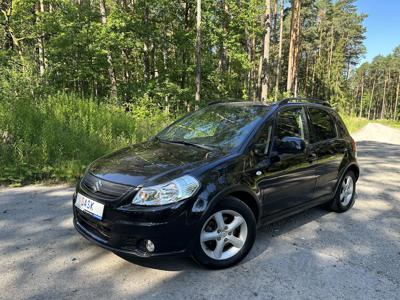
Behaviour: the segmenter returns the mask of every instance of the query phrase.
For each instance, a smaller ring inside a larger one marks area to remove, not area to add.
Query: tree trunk
[[[182,63],[181,82],[180,86],[182,90],[183,89],[186,87],[187,69],[187,57],[186,48],[183,48],[182,53]],[[189,26],[189,14],[190,8],[189,1],[187,1],[184,3],[185,7],[184,12],[185,10],[184,19],[184,29],[186,34],[188,33],[190,29]]]
[[[221,24],[223,29],[224,37],[221,42],[220,57],[219,66],[220,70],[224,72],[228,70],[228,52],[226,44],[224,40],[227,37],[228,33],[226,18],[228,17],[229,12],[228,7],[225,1],[226,0],[222,0],[221,3],[222,9],[224,12],[223,17],[222,15],[222,20]]]
[[[398,103],[400,88],[400,73],[399,73],[397,82],[396,91],[395,103],[394,110],[394,114],[393,118],[396,122],[398,118]]]
[[[252,56],[251,37],[249,32],[248,31],[247,26],[245,26],[246,44],[246,49],[248,62],[251,64],[252,62]],[[247,94],[248,99],[251,99],[252,97],[252,69],[250,69],[247,73],[247,80],[246,84]]]
[[[198,109],[200,101],[201,78],[201,0],[197,0],[196,24],[196,73],[195,82],[196,86],[195,101],[195,109]]]
[[[284,6],[285,0],[281,0],[280,16],[280,20],[279,39],[279,44],[277,64],[276,70],[276,74],[275,93],[275,100],[278,98],[279,90],[280,75],[281,67],[282,55],[283,35],[283,24],[284,10]]]
[[[44,33],[41,31],[39,36],[37,40],[38,50],[39,74],[41,78],[44,74],[45,70],[44,45]],[[44,8],[44,4],[43,0],[39,0],[37,4],[37,18],[36,16],[37,21],[40,21],[45,10]]]
[[[300,0],[292,0],[292,14],[291,21],[290,40],[289,44],[288,67],[287,86],[286,91],[293,94],[294,89],[295,77],[297,69],[297,57],[299,45],[300,20],[300,9],[301,7]]]
[[[334,37],[333,25],[332,23],[331,28],[331,42],[329,51],[328,64],[328,84],[330,84],[331,71],[331,67],[333,56]]]
[[[276,42],[276,30],[278,14],[278,0],[274,0],[273,11],[273,20],[271,20],[272,28],[272,40]]]
[[[150,43],[150,69],[151,79],[153,79],[158,78],[159,74],[159,73],[156,62],[156,49],[155,45],[152,40]]]
[[[384,119],[385,115],[386,98],[386,90],[387,86],[390,76],[390,68],[388,74],[388,75],[389,76],[385,77],[384,84],[384,88],[382,101],[382,105],[381,110],[380,119]]]
[[[256,34],[253,33],[251,38],[250,49],[251,56],[252,74],[252,89],[253,93],[252,97],[253,101],[256,101],[258,97],[259,98],[261,97],[260,94],[260,87],[261,81],[259,84],[258,79],[259,69],[257,72],[256,63],[255,65],[256,55]]]
[[[111,87],[110,92],[110,96],[115,102],[117,99],[117,86],[115,70],[113,64],[113,60],[112,55],[110,50],[108,48],[107,52],[107,56],[108,70]],[[105,0],[99,0],[99,6],[101,18],[101,23],[105,26],[106,26],[107,20],[107,16],[106,9]]]
[[[305,74],[303,82],[303,88],[302,88],[304,95],[308,95],[308,87],[309,69],[309,54],[306,50],[305,52],[305,66],[306,66],[305,70]]]
[[[367,119],[368,117],[368,121],[370,118],[371,108],[372,106],[373,98],[375,87],[376,79],[375,77],[373,82],[371,94],[369,105]]]
[[[312,73],[311,90],[311,94],[313,97],[319,92],[319,88],[315,94],[315,86],[316,88],[315,80],[315,76],[317,71],[317,67],[319,66],[321,57],[322,43],[322,19],[318,26],[319,37],[318,48],[317,56],[314,62],[313,70]],[[318,85],[316,86],[318,87],[320,86]],[[319,72],[319,67],[318,69]]]
[[[144,76],[146,83],[148,83],[151,78],[150,63],[150,49],[149,40],[147,36],[144,38],[143,49],[143,54],[144,54],[143,58]],[[145,3],[143,19],[144,26],[148,26],[148,19],[149,9],[146,3]]]
[[[362,117],[363,109],[363,101],[364,85],[364,75],[363,73],[361,80],[361,89],[360,104],[360,108],[359,115],[360,119]]]
[[[297,97],[298,95],[298,59],[301,48],[300,35],[300,9],[299,7],[298,13],[298,17],[297,19],[298,23],[296,29],[296,45],[294,53],[294,61],[293,65],[292,74],[294,82],[294,89],[293,94],[294,92],[294,97]]]
[[[268,95],[269,75],[269,66],[270,46],[271,24],[271,0],[265,0],[265,12],[263,18],[263,26],[264,30],[263,39],[263,55],[262,64],[261,85],[261,101],[266,103]]]

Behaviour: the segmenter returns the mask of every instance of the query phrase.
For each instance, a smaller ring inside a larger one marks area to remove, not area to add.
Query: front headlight
[[[168,204],[180,201],[188,198],[194,195],[198,191],[200,184],[197,179],[189,175],[185,175],[164,184],[156,185],[157,186],[144,187],[139,190],[132,201],[132,204],[149,206],[162,205]]]

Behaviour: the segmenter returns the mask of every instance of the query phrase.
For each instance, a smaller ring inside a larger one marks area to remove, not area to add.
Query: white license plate
[[[90,199],[81,194],[78,193],[76,199],[75,206],[81,210],[91,215],[97,219],[101,220],[102,218],[103,213],[104,209],[104,205],[100,203]]]

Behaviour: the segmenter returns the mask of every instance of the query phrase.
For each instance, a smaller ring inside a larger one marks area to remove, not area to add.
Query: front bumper
[[[100,221],[94,218],[90,215],[81,211],[74,205],[75,201],[75,196],[73,200],[74,224],[77,231],[89,240],[104,248],[112,251],[141,257],[162,256],[178,256],[187,255],[191,253],[194,238],[197,231],[197,218],[190,213],[189,203],[182,203],[178,205],[173,205],[162,208],[134,208],[126,209],[119,207],[115,207],[105,204],[103,219]],[[151,240],[155,246],[154,252],[147,251],[145,245],[145,240]]]

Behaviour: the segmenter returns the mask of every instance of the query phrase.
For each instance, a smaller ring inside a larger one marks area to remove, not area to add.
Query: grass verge
[[[346,126],[350,133],[353,133],[359,130],[368,124],[369,120],[365,118],[358,118],[358,117],[341,114],[341,116]]]
[[[400,128],[400,121],[388,120],[376,120],[373,122],[388,126],[395,128]]]

